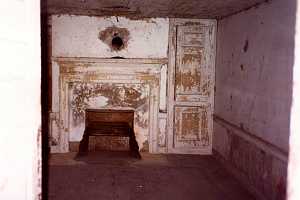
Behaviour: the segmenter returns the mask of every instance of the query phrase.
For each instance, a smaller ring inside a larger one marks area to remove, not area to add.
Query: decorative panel
[[[201,101],[203,98],[205,101],[210,94],[210,70],[207,64],[207,55],[208,51],[206,47],[206,42],[208,39],[209,28],[206,26],[193,25],[191,26],[177,26],[177,41],[176,45],[177,49],[176,56],[175,80],[176,96],[176,101]]]
[[[166,113],[159,113],[158,131],[158,145],[161,147],[166,147],[166,128],[167,120],[165,115],[164,114]]]
[[[209,146],[211,142],[211,137],[209,129],[210,129],[208,121],[211,114],[210,110],[208,106],[193,107],[183,106],[176,106],[175,111],[174,122],[175,120],[174,129],[174,147],[197,147],[195,148]]]

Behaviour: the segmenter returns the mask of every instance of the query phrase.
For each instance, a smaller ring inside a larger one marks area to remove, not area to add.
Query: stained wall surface
[[[145,1],[137,0],[124,1],[116,0],[86,0],[82,1],[64,0],[49,0],[42,3],[42,12],[46,12],[52,14],[72,14],[81,15],[100,16],[121,15],[125,15],[132,18],[153,17],[194,18],[203,19],[212,19],[229,15],[240,11],[265,1],[266,0],[249,0],[245,1],[237,0],[188,0],[190,1],[182,0],[149,0]]]
[[[253,191],[268,199],[284,199],[285,193],[287,158],[289,147],[289,129],[292,85],[292,74],[294,43],[295,6],[293,1],[285,2],[278,0],[274,0],[238,14],[220,20],[218,24],[216,78],[215,118],[214,129],[214,149],[229,165],[233,166],[245,183],[249,184]]]

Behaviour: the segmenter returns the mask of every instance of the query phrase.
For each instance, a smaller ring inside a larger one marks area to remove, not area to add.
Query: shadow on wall
[[[289,146],[290,120],[293,86],[293,76],[296,11],[296,0],[288,1],[272,0],[237,14],[218,20],[216,75],[216,87],[213,148],[215,154],[236,176],[247,188],[259,198],[277,200],[286,198],[287,173]]]
[[[42,184],[42,200],[48,200],[48,179],[49,175],[48,170],[48,162],[50,150],[48,144],[49,140],[48,135],[49,127],[49,123],[48,125],[49,120],[48,116],[51,109],[51,70],[49,65],[51,58],[51,49],[50,51],[51,45],[50,46],[51,40],[49,36],[48,18],[47,14],[43,13],[45,14],[41,14],[41,104],[42,126]]]

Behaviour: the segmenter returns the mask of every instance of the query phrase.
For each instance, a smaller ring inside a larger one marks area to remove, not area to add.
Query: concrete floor
[[[75,153],[59,154],[51,155],[49,169],[49,179],[48,194],[49,200],[135,200],[139,199],[148,200],[231,200],[253,200],[254,198],[231,176],[226,171],[212,156],[186,155],[154,155],[146,153],[142,153],[143,160],[139,160],[129,157],[128,152],[93,152],[87,156],[79,159],[75,159]]]

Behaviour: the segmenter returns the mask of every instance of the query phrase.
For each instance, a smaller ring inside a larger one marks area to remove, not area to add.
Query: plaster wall
[[[289,157],[288,172],[288,190],[287,194],[288,200],[296,200],[300,199],[300,189],[299,191],[300,180],[300,125],[299,121],[300,117],[300,34],[299,36],[300,30],[300,2],[297,0],[297,6],[295,32],[295,46],[294,53],[295,59],[294,57],[293,78],[293,97],[291,110],[290,141]]]
[[[167,58],[169,20],[166,18],[150,18],[146,20],[133,20],[123,17],[96,17],[82,16],[60,15],[52,15],[52,55],[55,57],[89,57],[108,58],[116,56],[121,56],[125,58]],[[112,27],[125,28],[129,33],[127,47],[119,51],[113,51],[104,41],[100,39],[100,32]]]
[[[263,199],[285,199],[287,157],[289,149],[290,113],[292,89],[292,73],[294,44],[295,6],[293,1],[286,2],[278,0],[274,0],[251,9],[223,19],[218,21],[216,77],[215,115],[213,148],[216,153],[226,164],[232,168],[236,176],[244,182],[250,190]]]
[[[289,120],[292,86],[292,73],[294,38],[294,16],[292,15],[294,8],[290,5],[281,1],[275,0],[256,9],[252,9],[248,11],[219,21],[218,32],[217,78],[216,83],[217,88],[216,95],[216,115],[217,115],[246,130],[266,141],[277,146],[284,151],[288,151]]]
[[[40,56],[40,1],[18,1],[14,0],[3,3],[0,8],[0,23],[2,24],[0,34],[1,73],[0,74],[0,88],[2,95],[0,107],[1,110],[0,117],[1,124],[0,129],[1,140],[0,138],[0,161],[1,165],[0,176],[0,199],[7,199],[31,200],[38,199],[41,192],[41,174],[40,136],[39,127],[41,123],[40,94],[41,73]]]

